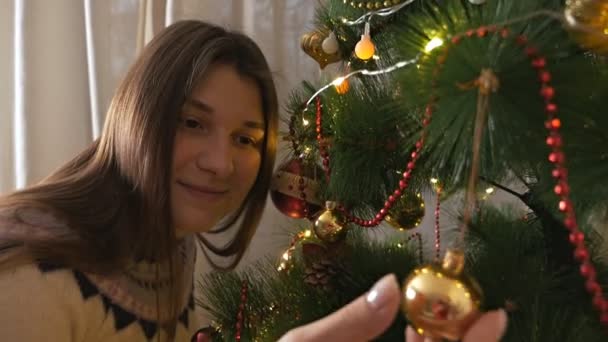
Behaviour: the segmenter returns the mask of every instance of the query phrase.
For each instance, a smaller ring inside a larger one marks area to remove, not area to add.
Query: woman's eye
[[[194,119],[188,118],[184,119],[182,119],[184,126],[188,128],[200,128],[201,126],[200,122]]]
[[[203,131],[207,130],[207,126],[205,123],[198,119],[189,117],[182,117],[178,119],[181,126],[187,129],[195,129],[203,130]]]
[[[246,136],[238,136],[236,139],[239,144],[244,145],[248,145],[255,146],[257,145],[257,141],[254,139],[250,137]]]

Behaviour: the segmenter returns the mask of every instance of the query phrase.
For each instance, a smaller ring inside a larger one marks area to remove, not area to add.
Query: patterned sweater
[[[104,277],[44,264],[30,264],[11,269],[0,271],[0,341],[38,341],[119,342],[158,341],[159,334],[162,341],[166,341],[166,331],[157,323],[157,290],[161,295],[168,292],[167,281],[169,274],[166,266],[144,262],[130,264],[126,272],[110,277]],[[193,285],[193,273],[196,254],[196,248],[193,239],[186,239],[181,247],[185,265],[184,283],[187,287],[180,305],[181,311],[176,332],[175,341],[189,341],[200,327],[194,312]]]

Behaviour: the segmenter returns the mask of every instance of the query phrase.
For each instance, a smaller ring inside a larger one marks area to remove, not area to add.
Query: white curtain
[[[0,31],[0,97],[0,193],[23,187],[39,180],[73,156],[98,136],[114,87],[135,55],[135,41],[137,25],[137,1],[131,0],[116,1],[38,0],[0,1],[0,21],[4,27]]]

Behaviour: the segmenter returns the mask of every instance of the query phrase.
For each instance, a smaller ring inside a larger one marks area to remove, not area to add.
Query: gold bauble
[[[393,206],[389,211],[384,220],[393,227],[401,231],[413,229],[420,225],[425,215],[425,204],[421,194],[405,193]]]
[[[319,65],[322,70],[329,64],[337,62],[341,60],[341,57],[339,53],[329,54],[323,51],[322,44],[326,37],[322,33],[317,31],[313,31],[305,34],[301,37],[301,47],[303,51],[314,59]]]
[[[326,204],[326,209],[317,219],[314,224],[314,231],[317,237],[321,240],[328,243],[334,243],[339,241],[344,238],[346,231],[344,224],[344,221],[336,209],[336,203],[329,200]]]
[[[604,54],[608,54],[608,0],[567,0],[564,14],[570,31],[574,39],[583,47]]]
[[[464,254],[460,251],[448,250],[441,265],[428,265],[415,269],[406,280],[403,287],[403,299],[402,308],[409,322],[418,333],[426,337],[439,339],[443,338],[454,341],[462,338],[470,326],[480,315],[479,309],[482,301],[482,291],[475,280],[463,274],[464,262]]]

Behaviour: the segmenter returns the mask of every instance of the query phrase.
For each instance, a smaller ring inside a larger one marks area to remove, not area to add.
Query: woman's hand
[[[290,331],[279,340],[279,342],[307,342],[340,341],[358,342],[369,341],[382,334],[392,323],[399,308],[401,295],[397,280],[394,275],[387,275],[375,284],[370,291],[336,312],[324,318],[307,325],[299,327]],[[469,330],[464,337],[463,342],[498,342],[505,330],[507,322],[507,317],[503,309],[483,314],[479,319]],[[405,336],[407,342],[431,342],[432,340],[416,334],[412,328],[408,326]]]
[[[291,330],[281,338],[278,342],[313,342],[336,341],[362,342],[371,340],[382,334],[392,323],[399,309],[401,294],[395,275],[391,274],[380,279],[368,292],[334,313],[314,322]],[[497,342],[504,332],[506,325],[506,316],[503,310],[485,313],[471,328],[465,336],[463,342]],[[433,340],[426,340],[408,327],[405,334],[407,342],[428,342]],[[200,336],[197,342],[207,342],[206,336]]]
[[[386,330],[392,323],[398,310],[400,302],[400,291],[395,275],[391,274],[384,277],[375,284],[370,291],[334,313],[324,318],[309,324],[297,328],[290,331],[279,340],[279,342],[306,342],[339,341],[360,342],[372,340]]]

